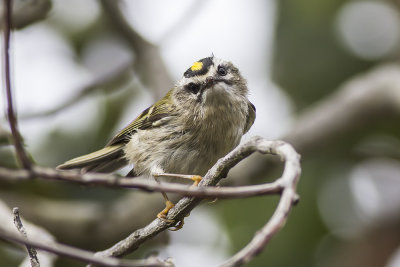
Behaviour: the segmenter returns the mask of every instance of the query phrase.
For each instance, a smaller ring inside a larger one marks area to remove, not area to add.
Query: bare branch
[[[15,181],[28,180],[35,177],[50,180],[59,180],[87,185],[92,185],[108,187],[137,188],[149,192],[158,192],[177,193],[188,196],[194,196],[200,198],[238,198],[263,195],[272,194],[279,194],[282,190],[283,186],[278,182],[247,186],[235,187],[189,187],[186,185],[170,183],[158,183],[138,178],[126,178],[116,175],[111,174],[91,173],[82,174],[76,171],[59,171],[49,168],[34,166],[31,171],[25,170],[17,170],[0,167],[0,179],[11,181]]]
[[[9,52],[10,48],[11,17],[12,9],[12,0],[4,0],[4,66],[6,87],[7,103],[8,106],[7,109],[8,118],[12,135],[13,142],[19,160],[23,167],[27,169],[31,168],[31,162],[24,148],[21,136],[18,129],[17,119],[15,114],[15,110],[13,106],[12,92],[11,85],[10,60]]]
[[[279,154],[286,162],[283,176],[276,181],[284,187],[281,200],[276,211],[271,219],[255,237],[252,242],[225,264],[225,266],[238,266],[247,262],[264,248],[271,238],[278,230],[282,228],[286,220],[292,204],[296,202],[298,198],[295,192],[298,180],[301,172],[299,160],[299,156],[291,146],[286,143],[279,141],[267,141],[259,137],[255,137],[246,143],[238,147],[226,156],[218,161],[207,173],[198,186],[211,186],[217,184],[227,173],[232,168],[240,161],[256,151],[265,154]],[[190,197],[185,197],[178,202],[175,206],[168,214],[167,219],[173,221],[172,223],[156,219],[144,228],[137,230],[124,239],[108,249],[100,252],[96,255],[102,257],[106,256],[121,257],[137,249],[139,246],[152,237],[174,225],[174,222],[179,221],[202,201],[198,198]]]
[[[241,266],[245,264],[261,252],[264,247],[271,239],[284,225],[288,217],[291,206],[299,200],[296,191],[297,183],[301,173],[300,162],[299,164],[300,158],[291,146],[287,145],[284,145],[277,147],[277,153],[283,157],[286,161],[283,175],[280,179],[283,184],[285,185],[278,205],[273,215],[263,228],[259,230],[248,245],[247,245],[221,266],[222,267]]]
[[[10,232],[4,229],[3,226],[0,226],[0,239],[6,240],[22,244],[33,247],[59,255],[65,256],[74,259],[85,262],[89,262],[97,265],[104,266],[132,267],[156,267],[173,266],[168,262],[163,262],[159,260],[154,258],[150,258],[145,260],[124,260],[113,258],[98,258],[91,252],[54,242],[50,242],[46,243],[40,241],[30,240]]]
[[[14,208],[13,209],[14,219],[14,223],[16,227],[23,237],[27,239],[27,233],[22,223],[21,219],[19,215],[19,209],[20,208],[16,207]],[[26,245],[26,246],[31,264],[32,267],[40,267],[40,265],[35,248],[29,245]]]

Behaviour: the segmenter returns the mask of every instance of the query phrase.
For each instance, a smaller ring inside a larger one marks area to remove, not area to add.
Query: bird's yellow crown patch
[[[196,62],[192,64],[194,65],[191,66],[191,70],[193,71],[197,71],[202,69],[203,67],[203,63],[199,61]]]
[[[190,68],[185,71],[184,76],[184,77],[188,78],[196,76],[200,76],[206,74],[208,71],[211,65],[213,65],[213,58],[211,57],[206,57],[208,58],[204,58],[193,63],[193,64]]]

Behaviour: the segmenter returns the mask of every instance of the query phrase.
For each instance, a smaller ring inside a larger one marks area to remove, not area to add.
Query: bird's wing
[[[117,162],[123,155],[123,149],[121,145],[113,145],[111,146],[107,146],[97,151],[78,157],[72,159],[58,166],[57,165],[57,169],[62,170],[70,169],[85,168],[102,165],[106,162]],[[112,170],[121,168],[116,166],[115,168],[112,168]]]
[[[166,117],[173,116],[173,105],[171,99],[171,90],[166,96],[150,107],[145,110],[132,122],[115,136],[111,140],[105,147],[95,152],[72,159],[58,166],[57,168],[62,170],[79,168],[85,171],[110,172],[118,169],[129,163],[128,162],[124,155],[124,149],[125,143],[129,142],[131,136],[137,129],[147,129],[152,127],[156,127],[162,124],[161,118],[165,120]]]
[[[121,143],[125,143],[129,142],[131,136],[136,130],[140,130],[155,127],[161,125],[158,123],[162,119],[173,115],[173,106],[171,98],[172,89],[166,96],[145,110],[135,119],[127,126],[114,136],[107,145],[108,146]]]
[[[249,129],[250,129],[254,122],[256,117],[256,109],[254,105],[249,101],[248,104],[248,111],[246,124],[244,129],[244,133],[247,133]]]

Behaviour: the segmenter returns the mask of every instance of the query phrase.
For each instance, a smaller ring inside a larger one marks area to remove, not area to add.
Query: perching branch
[[[284,174],[276,182],[283,187],[281,199],[275,212],[268,223],[258,232],[249,245],[248,245],[231,259],[226,262],[223,266],[239,266],[247,262],[257,255],[285,223],[289,212],[292,206],[298,199],[296,192],[297,183],[301,172],[300,163],[300,157],[290,145],[281,141],[267,141],[259,137],[255,137],[246,143],[238,147],[226,156],[218,161],[207,173],[199,185],[199,187],[212,186],[217,184],[228,172],[233,167],[239,162],[253,153],[257,151],[263,154],[275,154],[280,156],[285,162]],[[157,219],[153,220],[150,224],[143,228],[135,231],[126,238],[107,250],[102,251],[97,254],[100,257],[108,256],[117,257],[123,256],[139,248],[141,244],[163,231],[174,225],[175,222],[179,221],[202,201],[198,198],[190,197],[185,197],[178,202],[173,209],[168,212],[167,220],[175,221],[171,223]]]
[[[21,234],[23,237],[27,239],[27,233],[24,226],[23,225],[21,219],[19,215],[19,209],[20,208],[16,207],[14,208],[13,209],[14,219],[14,223],[17,229]],[[40,264],[37,255],[36,249],[33,247],[27,244],[26,245],[26,246],[30,261],[32,267],[40,267]]]
[[[5,82],[7,101],[7,113],[12,136],[12,140],[19,160],[22,165],[25,169],[29,169],[31,166],[31,162],[24,148],[21,136],[19,132],[18,127],[17,119],[15,113],[15,109],[13,105],[12,92],[11,84],[10,61],[9,51],[10,49],[10,40],[11,24],[12,4],[12,0],[4,0],[4,70]]]
[[[28,180],[35,178],[39,178],[53,181],[58,180],[86,185],[108,187],[134,188],[149,192],[158,192],[177,193],[186,196],[194,196],[200,198],[238,198],[281,193],[283,186],[279,181],[264,184],[238,187],[189,187],[186,185],[170,183],[158,183],[138,178],[127,178],[112,174],[90,173],[81,174],[77,171],[58,171],[50,168],[46,168],[38,166],[33,166],[31,170],[17,170],[0,167],[0,179],[12,182]]]

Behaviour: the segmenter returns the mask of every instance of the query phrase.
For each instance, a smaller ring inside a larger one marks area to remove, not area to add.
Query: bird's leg
[[[158,179],[156,178],[161,177],[169,177],[186,179],[190,179],[194,181],[193,186],[197,186],[202,179],[204,177],[197,175],[187,175],[181,174],[161,173],[155,173],[157,174],[153,174],[154,179],[159,183]],[[174,204],[168,199],[168,197],[165,192],[160,192],[162,193],[165,200],[165,203],[166,207],[156,216],[160,219],[167,222],[174,222],[171,220],[165,219],[170,209],[174,208]],[[184,218],[182,218],[176,225],[175,227],[170,229],[172,231],[176,231],[182,228],[184,224]],[[189,214],[185,216],[185,217],[189,216]]]
[[[164,198],[165,202],[165,208],[160,212],[157,215],[158,218],[166,222],[173,222],[173,220],[170,220],[166,218],[167,215],[170,209],[171,209],[175,206],[168,198],[167,194],[165,192],[161,192]]]
[[[161,192],[165,201],[165,207],[162,211],[157,214],[157,218],[166,222],[173,222],[173,220],[170,220],[166,218],[167,215],[170,209],[171,209],[174,207],[174,203],[170,201],[166,193],[165,192]],[[156,175],[153,175],[153,177],[157,183],[161,183],[158,180]]]
[[[197,186],[202,179],[204,177],[197,175],[188,175],[180,174],[164,173],[160,173],[158,174],[154,174],[155,177],[171,177],[176,178],[189,179],[195,182],[192,184],[195,186]]]

